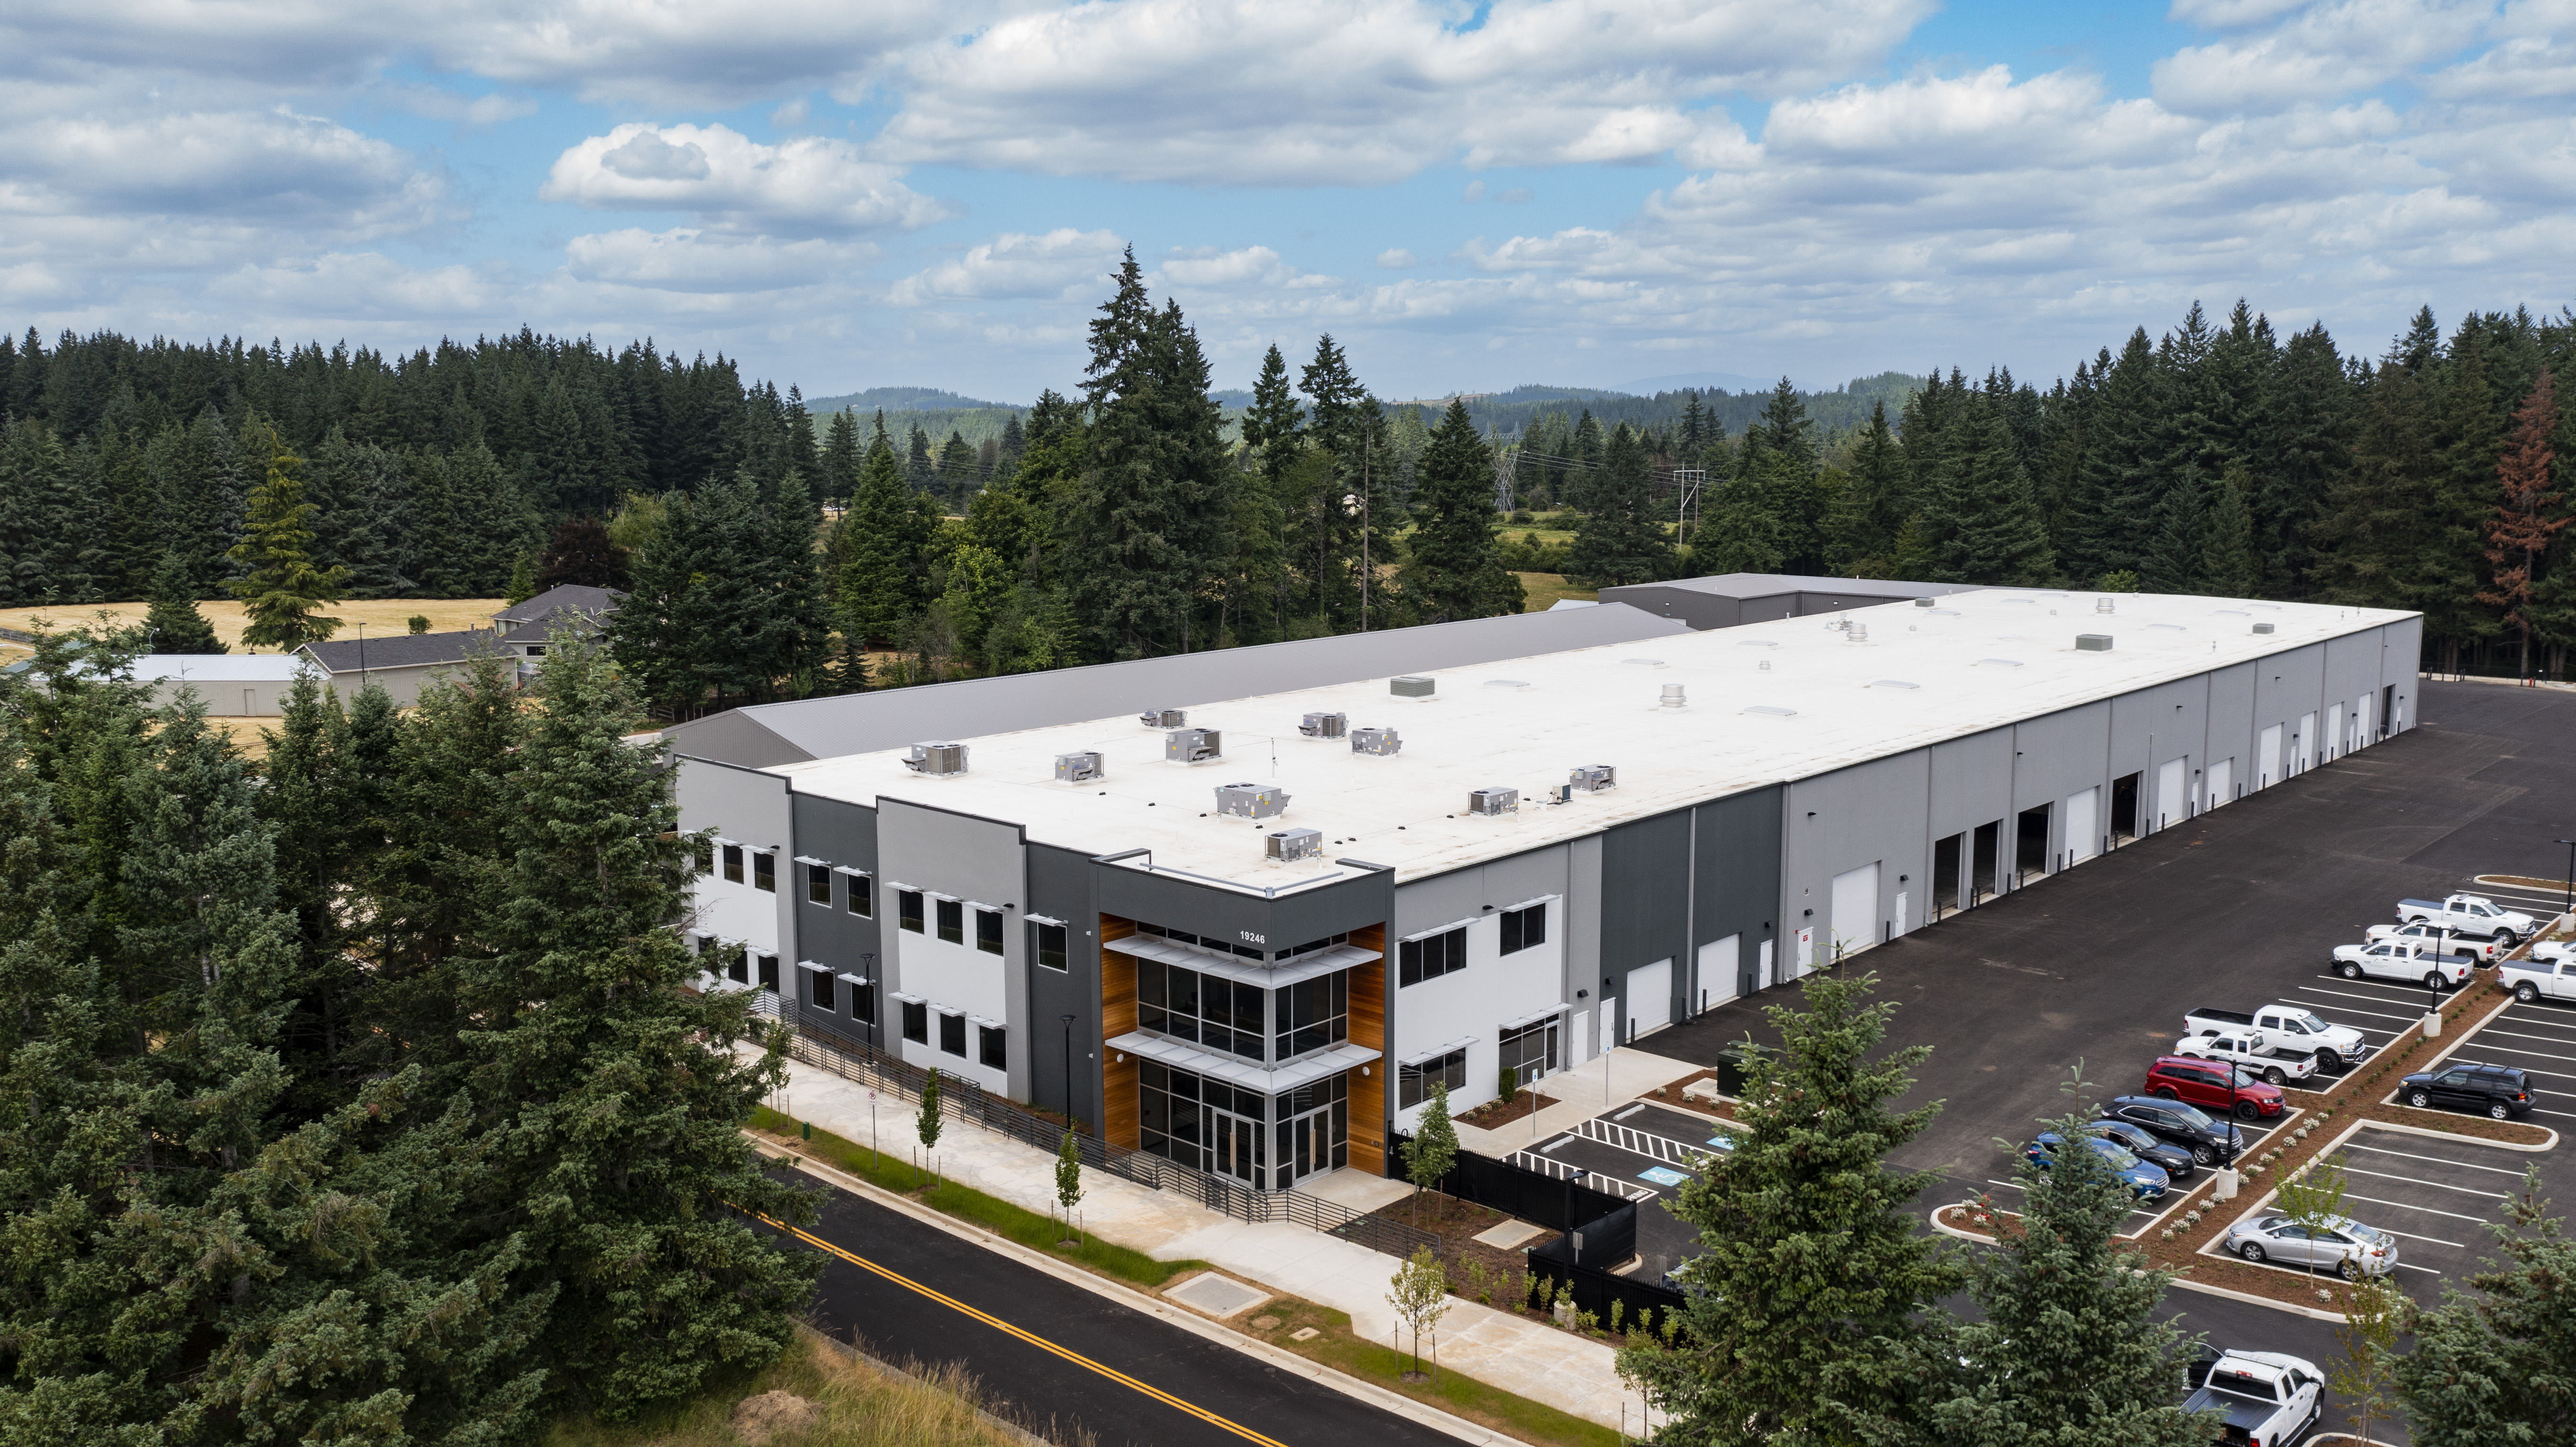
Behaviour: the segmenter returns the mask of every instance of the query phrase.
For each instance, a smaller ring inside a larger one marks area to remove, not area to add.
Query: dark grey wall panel
[[[789,884],[796,927],[792,958],[828,965],[834,972],[883,979],[881,933],[886,902],[872,889],[872,916],[854,916],[846,910],[848,879],[835,876],[833,901],[827,905],[810,902],[802,867],[798,865]],[[833,865],[877,873],[876,811],[869,807],[813,795],[791,794],[796,854],[821,859]],[[833,1012],[847,1029],[859,1031],[873,1043],[882,1044],[883,991],[879,991],[880,1019],[864,1031],[851,1015],[854,991],[836,982]],[[803,1001],[805,980],[793,981]]]
[[[1035,1104],[1090,1121],[1096,1134],[1099,1121],[1101,1022],[1100,959],[1094,877],[1097,869],[1084,854],[1033,842],[1026,849],[1029,913],[1067,921],[1067,970],[1060,972],[1036,964],[1035,935],[1023,942],[1029,964],[1031,1089]],[[1061,1016],[1074,1015],[1071,1031],[1071,1104],[1068,1108],[1065,1031]]]
[[[1620,1040],[1629,1039],[1627,1021],[1636,1015],[1627,982],[1630,972],[1666,959],[1672,960],[1667,1019],[1683,1019],[1691,952],[1688,941],[1690,810],[1677,811],[1614,827],[1603,835],[1600,989],[1622,1000]]]
[[[1694,962],[1700,946],[1735,935],[1741,938],[1736,981],[1697,980],[1696,989],[1712,1000],[1753,992],[1759,967],[1761,941],[1779,939],[1777,915],[1780,893],[1782,789],[1774,786],[1701,804],[1693,811],[1695,829],[1692,942]]]

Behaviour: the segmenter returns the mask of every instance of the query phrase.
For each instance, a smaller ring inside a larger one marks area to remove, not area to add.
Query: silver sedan
[[[2275,1262],[2288,1266],[2321,1268],[2350,1281],[2393,1272],[2400,1254],[2394,1236],[2344,1217],[2334,1218],[2321,1229],[2312,1229],[2279,1214],[2265,1214],[2244,1219],[2231,1226],[2223,1239],[2223,1246],[2249,1262]]]

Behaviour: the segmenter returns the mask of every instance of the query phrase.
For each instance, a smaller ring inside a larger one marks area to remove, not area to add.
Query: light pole
[[[871,1003],[882,998],[884,992],[880,990],[873,969],[874,952],[862,952],[862,973],[868,984],[858,987],[872,990]],[[871,1044],[881,1047],[882,1041],[877,1009],[872,1008],[870,1018],[865,1023],[872,1033]]]
[[[1068,1013],[1060,1015],[1064,1036],[1064,1110],[1068,1131],[1072,1129],[1074,1117],[1071,1083],[1070,1030],[1077,1016]]]
[[[2561,838],[2555,841],[2570,848],[2570,858],[2566,892],[2563,907],[2563,912],[2576,912],[2576,839]]]

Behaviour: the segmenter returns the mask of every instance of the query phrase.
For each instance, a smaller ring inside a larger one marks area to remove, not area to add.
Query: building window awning
[[[893,998],[905,1004],[921,1005],[927,1003],[924,997],[903,992],[890,992]]]
[[[1219,955],[1148,935],[1130,935],[1105,942],[1106,949],[1274,990],[1382,958],[1380,953],[1344,944],[1269,966],[1229,955]]]
[[[1536,1013],[1527,1015],[1505,1022],[1497,1027],[1497,1034],[1506,1033],[1562,1016],[1570,1007],[1563,1002]]]
[[[794,862],[811,866],[828,866],[829,861],[804,855],[794,856]]]
[[[969,1013],[966,1018],[972,1023],[980,1027],[990,1029],[1006,1029],[1002,1022],[990,1019],[982,1016]]]
[[[835,872],[860,877],[871,877],[871,871],[851,866],[833,866]]]
[[[1429,1050],[1402,1057],[1400,1063],[1406,1066],[1414,1066],[1467,1048],[1477,1043],[1476,1037],[1471,1036],[1452,1041]]]
[[[1545,894],[1513,904],[1501,907],[1503,912],[1517,911],[1541,904],[1554,902],[1560,899],[1560,894]]]
[[[1033,913],[1028,913],[1023,916],[1028,922],[1057,927],[1066,927],[1067,921],[1050,916]]]
[[[1482,916],[1476,916],[1453,921],[1424,930],[1402,936],[1400,942],[1411,943],[1473,924]]]
[[[831,973],[831,967],[816,961],[805,960],[796,961],[798,968],[818,973]]]
[[[867,986],[875,982],[867,978],[843,972],[837,975],[838,979],[853,986],[860,987]]]
[[[1271,1096],[1283,1093],[1379,1059],[1381,1052],[1346,1043],[1274,1070],[1180,1042],[1136,1031],[1107,1040],[1107,1047],[1172,1067],[1190,1071]]]

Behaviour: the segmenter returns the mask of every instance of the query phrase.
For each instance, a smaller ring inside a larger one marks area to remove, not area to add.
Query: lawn
[[[1525,591],[1525,612],[1545,611],[1560,599],[1598,601],[1597,590],[1577,586],[1569,582],[1563,574],[1522,572],[1515,574],[1521,581]]]

